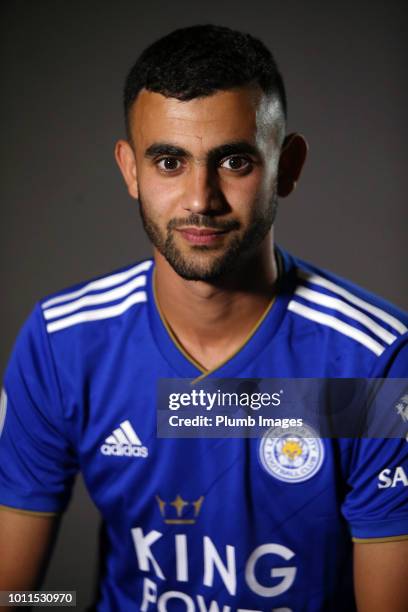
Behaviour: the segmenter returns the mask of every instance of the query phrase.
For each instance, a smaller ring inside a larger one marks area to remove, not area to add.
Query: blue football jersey
[[[405,439],[324,439],[309,437],[281,440],[266,432],[260,439],[163,439],[156,436],[157,380],[164,378],[344,378],[406,377],[408,372],[407,317],[403,312],[346,281],[280,251],[284,269],[276,299],[242,348],[218,368],[206,373],[178,346],[159,310],[153,287],[154,264],[150,259],[59,293],[39,302],[20,333],[6,371],[0,411],[0,501],[2,505],[34,512],[60,513],[67,507],[75,474],[81,469],[89,494],[103,517],[102,568],[97,608],[101,612],[130,610],[237,612],[355,611],[352,580],[352,542],[408,537],[408,445]],[[400,406],[401,418],[408,420],[408,397]]]

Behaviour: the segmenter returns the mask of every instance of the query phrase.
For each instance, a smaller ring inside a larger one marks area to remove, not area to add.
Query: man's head
[[[145,50],[129,73],[125,87],[124,103],[128,141],[120,141],[116,146],[116,157],[131,195],[139,199],[144,226],[156,249],[182,277],[192,280],[213,281],[230,273],[246,258],[253,257],[271,241],[271,229],[275,216],[278,196],[290,193],[299,175],[306,151],[303,139],[297,135],[285,140],[286,100],[283,82],[272,55],[260,41],[249,35],[216,26],[195,26],[173,32]]]

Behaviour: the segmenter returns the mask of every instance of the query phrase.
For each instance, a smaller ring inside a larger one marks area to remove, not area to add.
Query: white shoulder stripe
[[[153,261],[145,261],[126,271],[107,276],[90,282],[80,289],[76,291],[49,299],[42,305],[42,309],[46,309],[53,305],[73,300],[82,296],[85,294],[94,290],[107,289],[116,285],[118,285],[126,281],[142,272],[149,270],[152,265]]]
[[[367,334],[344,322],[331,315],[322,312],[308,307],[293,300],[288,305],[289,310],[306,318],[330,327],[343,334],[355,340],[365,346],[377,355],[381,355],[385,349],[381,344],[376,341]]]
[[[99,320],[116,317],[122,314],[132,306],[135,304],[147,301],[147,296],[145,291],[139,291],[130,295],[123,301],[118,304],[109,307],[79,312],[52,322],[47,324],[47,331],[50,333],[75,325],[80,323]]]
[[[1,436],[5,421],[7,409],[7,395],[4,388],[2,388],[0,396],[0,436]]]
[[[133,291],[146,285],[146,275],[140,275],[127,283],[103,293],[93,294],[83,297],[64,305],[44,310],[43,314],[46,320],[50,320],[69,314],[87,306],[91,306],[114,301],[128,295]]]
[[[382,340],[388,344],[392,344],[397,338],[397,337],[378,324],[367,315],[340,299],[329,296],[307,288],[303,286],[301,286],[296,289],[295,294],[317,304],[331,308],[338,311],[359,322],[375,334]]]
[[[408,328],[399,320],[385,311],[359,298],[344,288],[329,280],[316,274],[311,274],[302,270],[298,270],[298,276],[307,281],[318,285],[328,289],[340,295],[345,298],[350,302],[371,313],[381,320],[389,325],[402,334],[408,331]]]

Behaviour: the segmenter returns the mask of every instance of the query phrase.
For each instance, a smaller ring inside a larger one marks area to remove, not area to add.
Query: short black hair
[[[126,79],[124,91],[124,106],[126,129],[129,137],[129,111],[139,92],[143,89],[185,101],[209,95],[217,91],[230,89],[248,84],[258,85],[265,94],[277,94],[285,119],[287,114],[287,104],[284,83],[272,54],[260,40],[248,34],[225,27],[207,24],[193,26],[176,30],[159,39],[144,50],[131,69]]]

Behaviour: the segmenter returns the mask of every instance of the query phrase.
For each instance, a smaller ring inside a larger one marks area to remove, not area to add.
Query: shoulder
[[[147,275],[153,264],[152,259],[148,259],[95,278],[87,280],[46,297],[39,302],[38,306],[43,318],[47,333],[51,334],[92,322],[105,322],[122,316],[133,306],[147,301]]]
[[[326,345],[336,352],[342,352],[349,356],[353,353],[372,363],[373,367],[382,358],[397,353],[408,341],[408,317],[407,313],[378,296],[337,275],[296,258],[293,258],[294,278],[294,291],[288,304],[288,309],[295,320],[295,324],[302,327],[303,333],[313,334],[319,338],[322,348]]]

